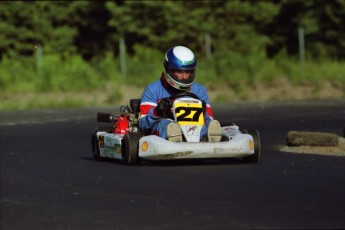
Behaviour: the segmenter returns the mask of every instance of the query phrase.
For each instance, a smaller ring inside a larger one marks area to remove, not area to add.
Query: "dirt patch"
[[[143,90],[144,89],[140,87],[124,86],[120,88],[116,87],[108,87],[101,89],[86,91],[70,91],[36,92],[0,93],[0,111],[9,110],[23,110],[32,109],[55,108],[78,107],[110,106],[115,105],[117,110],[118,105],[129,105],[129,100],[133,98],[140,98]]]
[[[24,92],[8,93],[0,92],[0,110],[14,110],[33,109],[52,108],[75,107],[110,106],[115,105],[127,105],[132,98],[140,98],[145,87],[140,87],[128,85],[119,85],[114,82],[101,89],[67,92]],[[338,100],[345,97],[345,93],[344,89],[331,83],[327,82],[319,86],[305,85],[294,85],[285,78],[282,77],[274,79],[271,83],[257,83],[253,85],[240,84],[236,86],[225,84],[220,85],[208,84],[204,84],[208,91],[209,97],[212,104],[217,103],[230,102],[247,102],[291,100],[332,99]]]
[[[287,79],[283,77],[277,77],[270,84],[264,83],[257,83],[253,85],[245,85],[233,86],[224,84],[220,86],[210,85],[206,84],[211,102],[223,102],[254,101],[252,102],[259,101],[296,100],[326,99],[340,99],[345,97],[345,93],[344,89],[336,85],[326,81],[321,85],[314,85],[308,84],[294,85]]]
[[[285,78],[277,78],[273,83],[268,85],[263,83],[259,83],[251,86],[244,85],[238,88],[225,84],[216,86],[209,84],[204,84],[208,91],[211,104],[216,103],[229,102],[244,102],[242,101],[251,102],[274,101],[291,100],[304,100],[327,99],[331,100],[333,99],[337,100],[345,98],[345,91],[341,88],[326,81],[322,86],[318,87],[309,85],[302,85],[296,86],[291,83]],[[128,103],[130,98],[140,98],[145,87],[135,87],[126,85],[121,87],[121,93],[122,91],[121,99],[118,101],[120,105]]]
[[[292,147],[284,145],[283,146],[279,146],[278,149],[283,152],[297,153],[306,154],[316,154],[320,155],[339,156],[345,156],[345,138],[343,137],[338,137],[339,142],[338,146],[321,146],[323,147],[317,146],[292,146]]]

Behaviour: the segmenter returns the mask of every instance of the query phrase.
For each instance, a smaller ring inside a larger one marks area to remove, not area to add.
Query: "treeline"
[[[321,59],[344,60],[345,56],[345,0],[232,0],[230,1],[0,1],[0,60],[5,57],[32,56],[36,51],[35,47],[42,46],[45,53],[57,54],[63,57],[70,55],[79,54],[87,61],[97,58],[103,58],[110,50],[116,58],[119,54],[119,39],[123,37],[128,53],[134,56],[136,44],[142,46],[163,52],[175,44],[183,44],[193,48],[201,58],[211,55],[218,56],[231,53],[233,57],[247,57],[255,54],[261,58],[273,58],[283,52],[292,57],[299,57],[298,29],[303,27],[306,59]]]

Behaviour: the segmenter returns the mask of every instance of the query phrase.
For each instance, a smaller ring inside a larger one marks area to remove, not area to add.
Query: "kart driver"
[[[139,127],[147,134],[154,134],[173,142],[182,142],[182,133],[179,125],[172,120],[172,115],[171,110],[172,106],[172,102],[168,97],[184,92],[190,92],[196,94],[203,103],[205,124],[200,132],[201,141],[219,142],[221,138],[221,127],[219,122],[213,119],[213,113],[210,104],[207,91],[205,87],[195,81],[195,76],[196,60],[194,54],[189,48],[182,46],[176,46],[169,49],[165,55],[164,63],[164,70],[160,79],[148,85],[145,89],[141,97]]]

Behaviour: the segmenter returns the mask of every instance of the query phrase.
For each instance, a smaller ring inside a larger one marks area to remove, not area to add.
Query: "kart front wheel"
[[[139,158],[138,153],[139,140],[141,137],[141,135],[139,133],[129,132],[125,134],[122,140],[122,158],[124,163],[128,165],[136,165],[140,164],[141,159]]]
[[[247,130],[249,131],[245,131],[245,132],[253,137],[254,147],[254,154],[243,158],[244,161],[252,163],[257,163],[259,160],[261,153],[261,145],[260,136],[258,130]]]

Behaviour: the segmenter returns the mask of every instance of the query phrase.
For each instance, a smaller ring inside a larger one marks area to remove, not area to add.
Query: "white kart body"
[[[142,137],[139,142],[139,157],[144,159],[157,160],[182,159],[199,158],[228,158],[245,157],[254,154],[254,144],[252,136],[248,134],[243,134],[239,131],[237,126],[228,126],[222,128],[222,135],[228,137],[230,141],[224,141],[215,143],[207,142],[172,142],[157,136],[153,135]],[[231,134],[226,130],[232,130]]]
[[[97,138],[99,141],[99,150],[100,156],[104,158],[119,159],[121,160],[122,158],[121,146],[122,144],[121,142],[124,135],[125,134],[119,134],[109,133],[101,131],[102,132],[97,132]]]
[[[150,135],[142,137],[139,142],[138,155],[140,158],[150,160],[167,160],[182,159],[205,158],[232,158],[245,157],[254,154],[254,144],[253,137],[248,134],[244,134],[240,132],[238,126],[227,126],[222,128],[222,136],[228,140],[216,143],[204,142],[172,142],[155,135]],[[100,142],[99,148],[100,152],[100,156],[105,158],[122,159],[121,148],[121,141],[124,135],[122,134],[117,134],[102,132],[98,132],[97,137]]]

